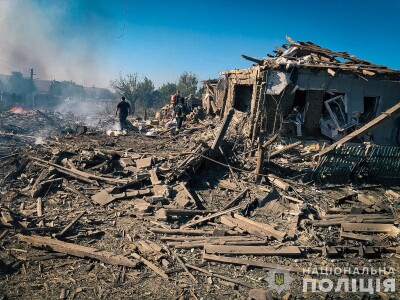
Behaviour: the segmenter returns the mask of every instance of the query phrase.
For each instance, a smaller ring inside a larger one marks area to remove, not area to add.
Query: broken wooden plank
[[[1,157],[0,156],[0,161],[9,159],[10,158],[14,157],[19,155],[19,153],[16,153],[9,155]]]
[[[267,246],[246,246],[224,245],[217,245],[205,244],[204,249],[205,253],[218,254],[244,255],[260,255],[283,256],[287,255],[296,256],[301,255],[301,251],[300,251],[299,247],[293,246],[283,246],[279,247]]]
[[[205,244],[210,243],[214,245],[231,245],[252,246],[265,246],[267,241],[263,240],[231,240],[233,241],[226,240],[220,239],[222,240],[208,240],[204,239],[206,240],[191,241],[185,242],[167,242],[168,247],[173,247],[177,249],[191,249],[198,248],[203,249],[205,245]]]
[[[241,208],[241,206],[237,206],[226,210],[215,213],[208,216],[203,217],[186,224],[180,227],[181,229],[185,229],[201,223],[205,221],[214,219],[215,218],[232,212],[237,210]]]
[[[365,69],[363,69],[362,72],[364,75],[373,76],[375,75],[375,72],[372,72]]]
[[[43,215],[43,202],[41,198],[37,198],[37,215],[38,217],[42,217]],[[44,226],[44,223],[42,219],[39,223],[40,228],[41,227]]]
[[[138,168],[147,168],[151,167],[152,163],[152,158],[150,157],[147,158],[135,160],[136,166]]]
[[[223,210],[226,210],[236,205],[238,205],[242,197],[247,193],[248,189],[247,187],[246,189],[245,189],[237,196],[224,207]]]
[[[375,204],[375,203],[362,194],[358,194],[357,200],[366,205],[370,206]]]
[[[82,212],[67,225],[60,233],[56,235],[57,238],[62,237],[69,231],[67,230],[70,230],[75,224],[86,212],[87,211],[84,211]]]
[[[28,164],[29,160],[27,159],[23,159],[18,166],[17,169],[9,173],[5,176],[3,180],[6,181],[11,180],[16,178],[23,173],[26,168]]]
[[[155,214],[155,216],[157,220],[166,220],[172,216],[187,216],[202,215],[211,213],[215,213],[215,210],[198,210],[174,209],[170,209],[160,208]]]
[[[186,274],[190,277],[193,282],[197,284],[198,282],[194,276],[190,272],[183,261],[181,259],[175,251],[171,251],[171,252],[175,258],[184,270]]]
[[[214,231],[210,230],[209,231],[203,230],[192,230],[174,229],[170,229],[154,228],[150,228],[149,230],[155,233],[163,234],[178,235],[187,235],[191,236],[192,235],[197,236],[208,235],[212,235]]]
[[[233,191],[238,191],[238,188],[236,183],[231,182],[227,180],[219,180],[218,185],[219,188],[225,189]]]
[[[182,182],[179,184],[182,189],[187,196],[194,205],[196,203],[196,201],[190,192]]]
[[[150,177],[151,182],[153,186],[158,185],[162,184],[161,183],[161,182],[158,177],[157,174],[157,168],[154,168],[149,171]]]
[[[273,143],[274,143],[277,138],[278,138],[279,134],[278,132],[277,134],[276,134],[267,140],[262,146],[263,148],[267,148],[269,146]]]
[[[1,211],[2,221],[3,223],[8,225],[12,225],[13,221],[14,222],[13,218],[12,218],[10,213],[7,211]]]
[[[342,220],[351,219],[361,219],[365,220],[376,219],[383,219],[387,218],[388,219],[392,219],[393,217],[393,215],[383,214],[368,214],[365,213],[361,214],[338,214],[321,216],[319,217],[323,220],[336,219],[344,219]]]
[[[68,172],[66,173],[71,174],[73,174],[71,176],[75,175],[79,179],[84,178],[90,182],[88,183],[95,183],[90,179],[97,180],[98,180],[106,182],[110,184],[114,184],[115,185],[121,183],[127,183],[127,181],[118,179],[103,177],[92,174],[78,170],[73,169],[69,169],[61,166],[41,159],[31,156],[30,155],[30,159],[34,160],[46,165],[51,166],[55,168],[62,173]]]
[[[240,188],[243,188],[242,184],[238,181],[237,176],[237,174],[235,174],[229,161],[224,151],[221,146],[219,146],[219,150],[221,154],[224,159],[224,160],[230,171],[232,178],[235,182]]]
[[[333,70],[329,68],[327,70],[328,74],[332,75],[330,76],[335,76],[336,72]]]
[[[9,230],[8,229],[4,229],[0,234],[0,240],[7,236],[9,232]]]
[[[285,191],[288,191],[290,188],[290,184],[286,183],[285,181],[281,179],[276,177],[276,176],[267,175],[268,178],[271,183],[275,186]]]
[[[116,199],[120,199],[127,198],[125,199],[133,198],[139,196],[143,196],[147,195],[152,194],[152,193],[151,189],[141,189],[132,191],[127,191],[124,193],[118,194],[118,197],[117,194],[113,194],[116,196]]]
[[[220,256],[204,253],[203,255],[203,259],[205,260],[217,262],[230,264],[241,265],[257,267],[276,270],[283,270],[298,273],[302,273],[303,271],[302,269],[294,267],[282,265],[279,265],[262,261],[252,260],[239,258]]]
[[[78,245],[61,241],[48,237],[34,235],[30,236],[23,235],[18,233],[16,236],[20,241],[23,241],[33,245],[33,246],[47,249],[51,249],[53,251],[63,253],[82,258],[90,258],[95,259],[108,264],[119,266],[124,266],[133,268],[137,266],[137,262],[120,255],[115,254],[111,252],[103,251],[95,248]]]
[[[298,146],[301,145],[302,142],[300,141],[293,143],[285,146],[280,149],[275,151],[270,154],[270,158],[273,158],[284,152],[285,152]]]
[[[247,55],[242,54],[241,56],[245,59],[255,63],[261,65],[263,64],[263,60],[261,60],[247,56]]]
[[[384,219],[384,218],[380,219],[370,218],[372,219],[364,218],[363,219],[363,215],[359,215],[359,217],[331,219],[325,220],[307,220],[306,224],[310,224],[314,227],[324,227],[337,226],[341,226],[344,222],[348,221],[349,222],[356,222],[365,224],[366,223],[378,223],[391,224],[395,223],[393,218]]]
[[[399,200],[400,198],[400,194],[394,191],[389,189],[390,190],[386,190],[385,194],[397,200]]]
[[[249,241],[261,241],[265,242],[265,240],[261,240],[258,238],[250,236],[162,236],[161,235],[160,240],[165,241],[182,241],[180,242],[187,241],[206,241],[211,244],[213,244],[215,240],[216,241],[224,242]]]
[[[205,241],[192,241],[188,242],[169,242],[166,244],[170,247],[174,247],[176,249],[193,249],[197,248],[199,249],[203,249],[205,244]]]
[[[234,218],[242,221],[248,224],[248,226],[253,226],[257,229],[263,232],[265,232],[269,235],[275,237],[277,240],[282,241],[286,238],[286,233],[279,231],[275,229],[271,225],[263,223],[260,223],[247,218],[235,213]]]
[[[214,153],[219,149],[220,144],[222,141],[227,131],[234,114],[234,110],[232,107],[228,112],[223,122],[222,126],[221,126],[211,147],[211,152]]]
[[[34,184],[31,189],[31,196],[34,197],[38,197],[35,194],[39,186],[39,185],[48,175],[50,173],[47,167],[45,168],[43,168],[41,172],[37,178]]]
[[[168,279],[168,275],[162,270],[152,263],[143,257],[138,254],[133,252],[131,255],[140,262],[142,262],[148,267],[153,270],[153,271],[159,275],[164,279]]]
[[[253,288],[253,286],[244,282],[234,279],[218,274],[201,268],[193,265],[188,264],[184,264],[189,268],[205,274],[209,276],[211,276],[219,278],[229,282],[231,282],[244,286],[251,288]]]
[[[74,193],[78,196],[84,200],[88,203],[92,203],[92,201],[75,187],[73,184],[66,179],[64,177],[63,183],[64,187]]]
[[[376,232],[383,233],[396,232],[396,227],[391,224],[384,224],[358,223],[343,223],[342,225],[343,231],[352,232]]]
[[[48,193],[49,190],[53,187],[58,187],[62,184],[63,180],[62,178],[57,178],[48,180],[45,181],[41,181],[37,186],[36,184],[36,188],[32,189],[31,193],[33,198],[40,197],[38,196],[43,196]]]
[[[343,239],[350,239],[362,241],[367,241],[371,242],[375,240],[376,239],[374,236],[368,235],[356,234],[349,232],[344,232],[342,229],[340,233],[340,238]]]
[[[267,152],[267,148],[263,147],[262,146],[264,142],[265,136],[265,131],[261,131],[259,135],[258,152],[257,156],[257,160],[256,167],[254,171],[255,175],[255,178],[256,182],[260,182],[264,170],[265,158]]]
[[[134,166],[135,165],[134,161],[130,158],[120,158],[119,161],[120,165],[125,168],[130,166]]]
[[[105,190],[101,190],[101,191],[91,197],[93,201],[99,204],[104,206],[105,205],[117,199],[113,195],[109,193]]]
[[[282,196],[283,199],[287,199],[294,202],[301,204],[305,203],[303,201],[293,197],[285,195]]]

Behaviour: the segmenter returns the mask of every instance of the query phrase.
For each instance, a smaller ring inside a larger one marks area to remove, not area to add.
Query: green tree
[[[112,80],[110,83],[111,88],[118,94],[121,96],[125,96],[128,102],[129,101],[131,105],[131,113],[133,114],[135,113],[136,103],[139,98],[139,78],[137,73],[130,73],[132,74],[128,74],[124,77],[123,78],[121,74],[118,79]]]
[[[160,104],[163,105],[163,103],[169,103],[170,99],[170,96],[176,93],[177,89],[177,84],[168,82],[164,84],[157,90],[160,92]]]
[[[149,79],[150,78],[144,77],[142,81],[139,81],[137,86],[138,94],[138,104],[145,108],[149,108],[153,106],[154,102],[154,100],[153,93],[155,89],[153,82]]]
[[[189,95],[190,94],[196,94],[197,87],[199,82],[198,77],[196,74],[189,72],[184,71],[181,75],[180,75],[177,86],[178,90],[180,91],[182,96],[185,97]]]

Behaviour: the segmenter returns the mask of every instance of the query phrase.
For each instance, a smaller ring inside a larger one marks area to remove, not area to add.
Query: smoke
[[[71,113],[75,115],[84,115],[95,116],[101,114],[108,114],[109,112],[108,108],[105,103],[102,105],[91,102],[73,101],[65,101],[61,103],[61,104],[54,108],[54,111],[60,113],[60,114]]]
[[[0,73],[8,74],[12,71],[17,70],[28,76],[28,69],[32,68],[39,79],[72,80],[86,86],[94,85],[108,87],[109,79],[106,72],[107,68],[107,62],[97,49],[106,50],[107,45],[112,44],[109,40],[110,36],[105,27],[107,23],[94,18],[81,20],[82,26],[71,18],[71,10],[81,10],[76,1],[10,0],[0,0]],[[89,1],[95,3],[97,1]]]

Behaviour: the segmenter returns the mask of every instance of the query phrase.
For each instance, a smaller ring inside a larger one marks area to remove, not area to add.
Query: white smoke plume
[[[113,43],[105,40],[111,37],[106,32],[102,32],[103,27],[99,21],[99,28],[97,32],[93,23],[88,24],[92,28],[77,28],[75,33],[66,23],[66,18],[69,7],[79,2],[71,1],[48,1],[49,5],[45,7],[41,6],[39,0],[0,0],[0,73],[9,75],[11,71],[20,71],[28,77],[28,69],[33,68],[37,78],[52,80],[72,80],[79,84],[90,86],[94,85],[108,87],[110,79],[107,75],[107,62],[104,57],[95,50]]]

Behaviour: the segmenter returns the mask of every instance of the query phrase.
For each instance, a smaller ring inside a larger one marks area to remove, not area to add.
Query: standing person
[[[186,116],[186,108],[184,102],[184,98],[182,97],[180,97],[178,102],[175,105],[174,110],[176,121],[177,122],[176,133],[178,133],[182,128],[183,122]]]
[[[127,129],[127,125],[126,120],[128,115],[130,115],[130,106],[129,102],[127,102],[125,97],[123,96],[122,96],[120,101],[117,106],[116,110],[116,114],[117,116],[119,111],[119,117],[121,130],[126,129]]]
[[[293,108],[291,115],[292,122],[295,124],[296,128],[296,134],[299,138],[300,137],[302,136],[302,132],[303,114],[301,113],[301,109],[302,110],[300,106],[297,106]]]
[[[177,92],[175,94],[171,95],[170,104],[172,104],[173,108],[175,108],[176,104],[179,103],[181,97],[180,92],[178,89]]]
[[[191,112],[193,111],[193,109],[194,95],[192,94],[190,94],[188,99],[187,102],[188,111]]]

